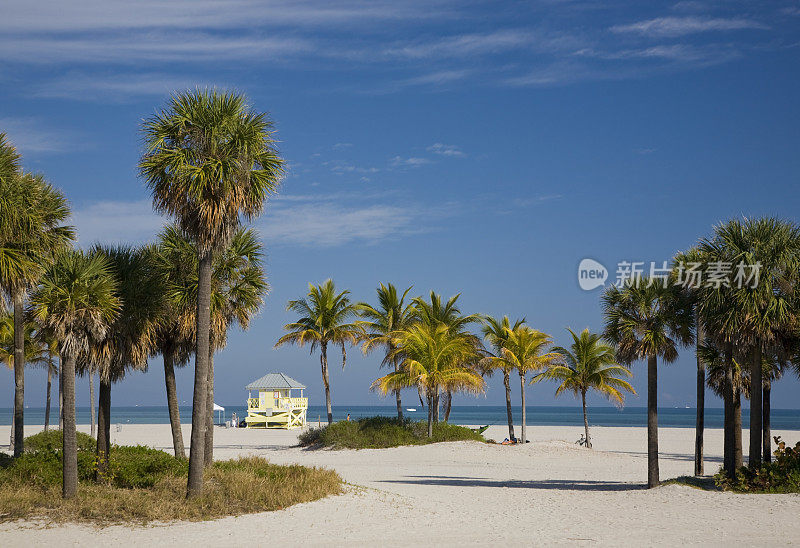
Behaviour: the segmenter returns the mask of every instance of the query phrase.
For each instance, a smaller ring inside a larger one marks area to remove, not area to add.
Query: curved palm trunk
[[[96,424],[95,403],[94,405],[95,395],[94,382],[93,377],[94,377],[92,372],[89,373],[90,411],[90,435],[95,438],[96,432]]]
[[[429,438],[433,438],[433,397],[429,394],[427,398],[428,406],[428,429],[427,433]]]
[[[742,423],[741,400],[741,390],[739,389],[734,390],[732,406],[733,406],[733,467],[734,471],[742,467],[743,463],[742,438]]]
[[[44,431],[49,431],[49,425],[51,405],[51,395],[52,373],[52,369],[48,361],[47,387],[46,392],[46,402],[44,424]]]
[[[98,421],[97,444],[96,448],[97,468],[95,474],[95,480],[100,481],[106,479],[109,473],[110,433],[111,385],[111,381],[103,379],[101,374],[99,386]]]
[[[208,467],[213,464],[214,410],[214,352],[212,348],[210,352],[209,357],[207,381],[206,426],[204,446],[204,466]]]
[[[327,354],[327,343],[322,343],[321,347],[320,364],[321,362],[322,375],[325,392],[327,417],[329,426],[332,422],[332,408],[330,390]]]
[[[584,389],[581,394],[582,396],[582,403],[583,415],[585,430],[586,447],[591,448],[592,446],[589,431],[586,403],[586,392]]]
[[[438,424],[440,416],[440,397],[438,391],[433,395],[433,418],[434,424]]]
[[[14,434],[13,449],[14,458],[22,455],[24,447],[24,368],[25,364],[24,355],[24,320],[23,316],[24,308],[24,295],[22,289],[15,289],[13,294],[14,354],[14,375],[15,385],[13,430]]]
[[[448,422],[451,411],[452,405],[452,392],[448,391],[446,395],[444,421],[446,423]]]
[[[525,387],[525,375],[520,372],[521,394],[521,443],[526,443],[526,410]]]
[[[63,456],[62,487],[62,498],[72,498],[76,495],[78,480],[77,457],[76,423],[75,418],[75,373],[76,361],[74,357],[69,356],[62,365],[62,377],[64,397],[62,438]]]
[[[750,467],[758,467],[761,461],[762,453],[762,392],[763,388],[762,377],[762,353],[760,345],[760,341],[756,339],[750,368],[751,390],[750,413],[749,442],[749,461],[748,463]]]
[[[696,319],[696,361],[697,371],[696,422],[695,443],[694,476],[700,476],[704,475],[704,465],[703,461],[704,443],[704,407],[705,385],[705,368],[700,358],[699,349],[703,339],[702,326],[699,318]]]
[[[658,425],[657,402],[657,359],[655,355],[648,358],[648,425],[647,429],[648,439],[648,488],[656,487],[659,483],[658,442]]]
[[[175,458],[185,459],[185,451],[181,428],[180,417],[174,369],[174,355],[170,352],[165,352],[163,356],[165,375],[165,381],[167,398]]]
[[[396,404],[397,410],[398,420],[403,421],[403,414],[401,396],[401,391],[398,389],[394,391],[396,400]],[[393,362],[395,372],[399,372],[399,367],[396,359],[394,359]]]
[[[509,436],[509,440],[513,441],[515,438],[514,433],[513,418],[511,398],[510,376],[509,371],[505,370],[503,372],[504,378],[503,380],[505,389],[506,399],[506,406],[508,426]]]
[[[735,432],[734,409],[733,369],[732,356],[732,348],[730,344],[726,344],[724,355],[724,370],[725,374],[723,386],[724,418],[724,450],[723,467],[729,477],[733,479],[736,468],[734,459],[735,453]]]
[[[204,462],[204,448],[206,425],[205,417],[206,407],[206,392],[210,343],[210,309],[212,253],[208,252],[199,257],[197,319],[195,355],[195,372],[193,396],[192,422],[189,467],[187,486],[187,499],[202,495]]]
[[[771,427],[770,423],[771,401],[771,380],[765,380],[763,387],[763,404],[762,416],[763,438],[762,444],[763,446],[763,460],[767,463],[771,462],[772,453],[771,450]]]

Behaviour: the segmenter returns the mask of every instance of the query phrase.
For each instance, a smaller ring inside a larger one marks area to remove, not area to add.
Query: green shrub
[[[188,461],[176,459],[171,455],[163,451],[143,446],[113,446],[111,449],[109,463],[111,483],[117,487],[126,488],[143,488],[152,487],[161,478],[166,475],[180,475],[188,473]]]
[[[481,435],[468,428],[446,423],[434,424],[432,438],[427,438],[427,422],[413,422],[409,419],[401,419],[379,416],[363,418],[353,421],[342,421],[321,427],[310,429],[299,436],[300,446],[310,446],[359,449],[368,448],[386,448],[407,445],[418,445],[438,442],[471,440],[484,441]]]
[[[716,484],[724,489],[741,492],[782,493],[793,493],[800,492],[800,441],[793,447],[787,447],[785,442],[779,437],[774,438],[777,448],[773,454],[775,458],[772,463],[764,463],[757,469],[743,467],[736,471],[735,477],[731,478],[722,470],[714,477]]]
[[[60,451],[62,448],[62,432],[59,430],[49,430],[25,438],[24,445],[24,449],[26,453],[34,453],[42,451]],[[89,435],[78,431],[76,435],[77,440],[78,452],[94,452],[96,449],[96,440]]]

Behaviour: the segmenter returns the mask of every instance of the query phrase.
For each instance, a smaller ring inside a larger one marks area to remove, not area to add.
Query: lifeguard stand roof
[[[304,389],[307,387],[283,373],[269,373],[245,386],[245,389],[249,390],[264,390],[287,389]]]

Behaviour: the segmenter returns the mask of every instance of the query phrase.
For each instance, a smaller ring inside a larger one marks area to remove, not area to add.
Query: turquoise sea
[[[526,408],[527,425],[540,425],[583,426],[581,408],[572,406],[530,406]],[[612,407],[593,407],[588,410],[590,424],[596,426],[646,426],[646,407],[627,407],[623,409]],[[506,423],[506,406],[453,406],[449,422],[457,424],[490,425]],[[169,423],[167,406],[112,406],[112,423],[151,424]],[[695,424],[695,408],[660,408],[659,413],[659,426],[693,428]],[[350,406],[334,406],[334,420],[344,420],[349,412],[353,419],[361,417],[378,415],[395,416],[396,412],[394,406],[375,406],[354,405]],[[773,429],[785,429],[800,430],[800,410],[773,409],[771,413],[771,424]],[[723,410],[719,408],[710,408],[705,410],[705,422],[707,428],[723,428]],[[25,423],[31,425],[44,423],[44,408],[32,408],[25,409]],[[326,422],[325,406],[311,405],[308,412],[309,423]],[[404,407],[405,416],[418,420],[426,420],[428,411],[417,405]],[[215,415],[215,421],[229,419],[232,412],[236,412],[241,419],[247,415],[244,406],[225,406],[224,419],[222,414]],[[78,407],[77,412],[78,424],[87,424],[91,421],[89,407]],[[11,421],[11,408],[0,408],[0,425],[9,425]],[[184,406],[180,408],[182,423],[191,423],[191,407]],[[51,411],[51,424],[58,422],[56,406]],[[520,409],[514,408],[514,423],[520,423]],[[748,414],[746,408],[742,414],[744,428],[748,426]],[[409,407],[416,411],[406,411]]]

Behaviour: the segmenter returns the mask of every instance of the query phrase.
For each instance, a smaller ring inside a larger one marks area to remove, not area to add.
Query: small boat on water
[[[413,412],[417,411],[416,410],[416,408],[407,408],[406,411]]]

